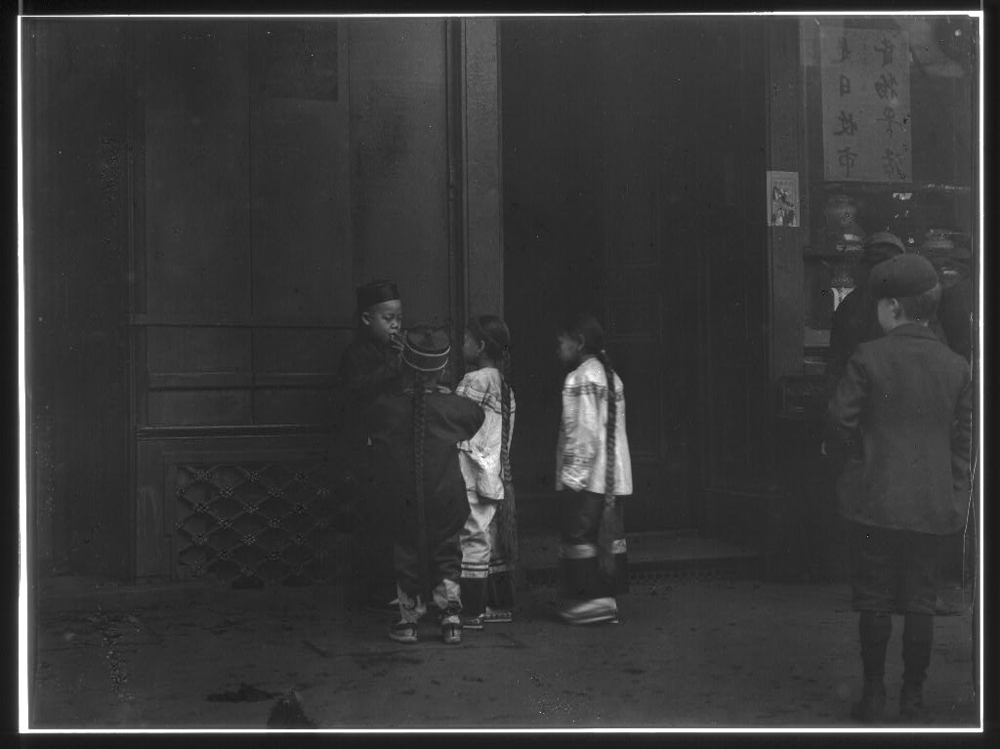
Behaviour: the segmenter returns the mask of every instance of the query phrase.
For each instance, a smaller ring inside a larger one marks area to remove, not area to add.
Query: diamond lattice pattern
[[[336,573],[338,550],[343,550],[350,540],[337,529],[337,517],[349,499],[349,488],[332,480],[329,465],[325,462],[298,463],[177,464],[176,502],[177,572],[180,577],[211,577],[231,582],[239,580],[268,584],[326,582]]]

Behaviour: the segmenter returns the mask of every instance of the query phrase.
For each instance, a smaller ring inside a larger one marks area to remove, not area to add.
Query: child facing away
[[[368,607],[377,609],[395,608],[395,584],[391,561],[391,541],[381,524],[381,498],[374,491],[374,478],[365,419],[367,409],[379,395],[396,391],[400,388],[400,364],[402,316],[402,303],[395,283],[388,280],[374,280],[356,289],[358,325],[353,338],[341,356],[338,377],[344,403],[341,414],[343,443],[341,447],[346,468],[360,487],[362,524],[360,534],[360,545],[363,557],[360,563]]]
[[[622,498],[632,493],[632,470],[625,423],[625,403],[623,383],[614,371],[604,348],[604,331],[592,315],[580,315],[563,327],[558,337],[558,358],[573,370],[566,376],[562,392],[562,418],[557,451],[556,490],[564,490],[560,504],[561,525],[560,556],[563,596],[566,600],[559,614],[569,624],[585,624],[617,620],[616,594],[627,592],[628,584],[626,549],[624,534]]]
[[[392,503],[388,519],[394,538],[393,554],[400,620],[390,627],[390,638],[401,643],[417,642],[417,623],[425,613],[429,594],[441,612],[441,633],[446,644],[461,642],[461,600],[460,585],[462,553],[459,535],[470,513],[459,463],[457,443],[470,439],[480,428],[486,415],[475,402],[435,386],[448,361],[450,347],[446,333],[423,326],[406,332],[402,354],[403,392],[380,396],[372,406],[369,420],[380,486]]]
[[[462,353],[468,371],[456,389],[455,394],[471,399],[482,407],[485,413],[484,424],[472,439],[459,445],[459,459],[471,513],[461,533],[463,558],[461,583],[465,629],[482,629],[484,623],[512,622],[514,595],[513,566],[516,553],[516,523],[509,457],[515,414],[515,399],[509,384],[510,360],[510,335],[507,326],[498,316],[482,315],[471,319],[465,332]]]
[[[864,679],[861,700],[854,705],[852,717],[866,723],[883,722],[886,698],[884,666],[894,613],[903,615],[902,649],[903,681],[899,699],[900,720],[917,724],[928,720],[921,692],[930,660],[938,573],[939,547],[943,538],[964,528],[971,494],[971,376],[969,364],[936,337],[929,326],[942,293],[934,267],[922,256],[905,253],[873,267],[867,289],[877,302],[878,322],[887,335],[858,345],[828,406],[828,454],[842,466],[837,483],[839,511],[852,527],[852,568],[853,608],[860,612],[859,632]]]

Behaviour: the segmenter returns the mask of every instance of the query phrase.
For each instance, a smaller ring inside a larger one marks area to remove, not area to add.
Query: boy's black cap
[[[358,309],[363,310],[380,303],[400,299],[395,282],[386,280],[374,280],[356,289],[356,294]]]
[[[932,264],[925,258],[916,254],[901,254],[879,263],[872,269],[868,283],[869,292],[874,299],[914,297],[931,289],[939,283],[938,275]]]
[[[425,372],[432,372],[441,370],[447,365],[450,348],[450,342],[447,333],[443,330],[423,325],[412,328],[406,332],[402,354],[402,362],[414,370]]]

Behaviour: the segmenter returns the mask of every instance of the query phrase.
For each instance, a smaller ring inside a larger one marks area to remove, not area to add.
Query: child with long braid
[[[592,315],[580,315],[564,326],[558,337],[558,357],[565,366],[573,368],[565,379],[562,394],[562,420],[557,449],[556,490],[567,489],[560,503],[561,516],[560,561],[563,597],[567,600],[559,615],[570,624],[585,624],[617,620],[617,603],[614,596],[627,591],[627,565],[621,498],[632,493],[631,463],[625,425],[625,404],[623,384],[613,369],[605,350],[603,329]]]
[[[459,445],[459,457],[470,508],[470,515],[461,533],[463,555],[461,584],[465,629],[483,629],[483,623],[511,622],[514,601],[513,567],[517,551],[517,533],[509,455],[516,403],[510,385],[510,335],[507,326],[498,316],[484,315],[471,318],[465,331],[462,352],[468,371],[454,392],[479,404],[485,412],[484,424],[472,439]]]
[[[453,644],[461,642],[461,599],[460,584],[462,553],[459,535],[470,513],[459,463],[457,444],[473,437],[484,422],[483,409],[471,400],[454,395],[436,384],[448,361],[450,347],[446,333],[422,325],[406,332],[401,353],[403,393],[379,396],[371,410],[371,434],[382,491],[392,500],[393,554],[400,618],[390,629],[389,637],[397,642],[416,643],[419,623],[431,596],[441,613],[441,632],[445,643]]]

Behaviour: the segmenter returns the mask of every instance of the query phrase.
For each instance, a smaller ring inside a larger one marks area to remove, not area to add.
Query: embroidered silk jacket
[[[600,494],[605,494],[606,438],[608,388],[604,367],[596,357],[585,361],[565,378],[562,394],[562,418],[557,450],[556,489],[568,488],[575,491],[587,491]],[[615,431],[615,473],[612,493],[619,496],[632,494],[632,470],[626,430],[624,387],[616,373],[614,379],[617,408]]]
[[[455,390],[456,395],[468,398],[481,406],[485,413],[484,423],[477,433],[470,439],[459,444],[459,461],[467,490],[476,492],[482,497],[498,500],[504,497],[500,458],[502,429],[501,374],[496,368],[489,367],[468,372]],[[510,416],[507,445],[509,451],[514,424],[515,400],[512,390],[510,396]]]

